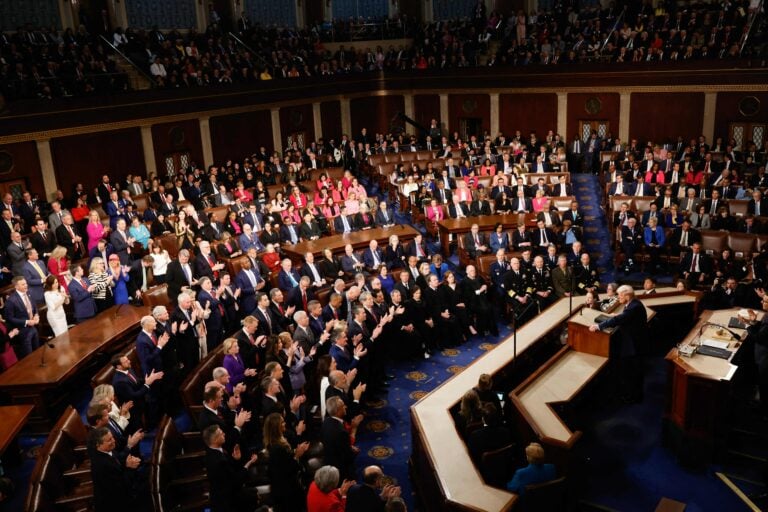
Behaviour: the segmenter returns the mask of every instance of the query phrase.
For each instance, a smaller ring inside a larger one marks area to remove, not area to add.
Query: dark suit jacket
[[[74,311],[74,316],[76,320],[82,320],[90,318],[96,315],[97,311],[95,301],[90,292],[88,292],[86,288],[90,285],[89,281],[84,277],[85,287],[75,280],[70,281],[68,288],[69,294],[71,298]]]
[[[119,232],[116,230],[110,234],[110,242],[113,248],[115,254],[119,256],[121,265],[128,265],[130,261],[129,254],[129,246],[127,242]],[[126,230],[125,234],[126,238],[130,236]]]
[[[381,498],[377,490],[368,485],[362,483],[354,485],[348,490],[346,504],[346,511],[353,512],[383,512],[385,509],[385,503]]]
[[[171,301],[175,303],[183,286],[188,286],[189,283],[178,260],[176,258],[168,264],[166,275],[166,279],[168,296]],[[194,272],[192,266],[190,263],[190,272]]]
[[[45,240],[40,233],[36,232],[30,236],[30,241],[32,245],[38,252],[41,259],[53,251],[57,244],[53,231],[47,230]]]
[[[644,350],[643,346],[647,341],[647,334],[648,330],[646,308],[639,300],[635,299],[625,306],[624,310],[619,314],[599,324],[601,330],[612,327],[620,327],[620,343],[611,347],[611,356],[616,357],[627,357],[635,355],[638,350]]]
[[[33,265],[35,265],[41,270],[43,275],[47,276],[49,273],[41,259],[34,262],[27,260],[23,267],[23,275],[28,284],[28,294],[36,304],[40,304],[44,303],[44,290],[43,288],[45,277],[41,277],[39,272],[36,271]]]
[[[147,373],[151,373],[151,371],[159,372],[163,370],[162,350],[155,345],[150,337],[142,329],[137,336],[136,345],[137,354],[143,371]]]
[[[83,251],[83,243],[79,242],[79,252],[75,251],[75,246],[69,233],[69,232],[63,224],[56,228],[55,234],[58,244],[66,248],[70,259],[77,259]],[[82,236],[74,223],[71,227],[77,236]]]
[[[336,234],[340,234],[344,233],[344,227],[342,219],[341,221],[341,216],[337,216],[334,220],[334,230]],[[357,226],[355,220],[350,215],[346,216],[350,231],[357,231]]]
[[[6,300],[4,312],[4,317],[10,328],[9,330],[14,328],[23,329],[25,328],[25,322],[30,319],[22,299],[14,289]],[[37,307],[31,297],[27,294],[30,300],[33,312],[33,314],[37,314]]]
[[[243,467],[244,461],[237,461],[221,451],[206,447],[205,454],[205,461],[210,489],[211,510],[218,512],[235,512],[241,509],[239,496],[247,476],[247,470]]]
[[[353,478],[355,473],[354,462],[355,455],[351,447],[349,434],[345,429],[342,423],[338,419],[331,417],[326,417],[323,421],[322,425],[321,436],[324,448],[324,463],[336,467],[339,471],[341,480]]]
[[[98,512],[116,511],[125,512],[136,510],[133,495],[133,480],[135,476],[135,471],[126,468],[123,461],[118,460],[115,456],[95,450],[91,450],[90,455],[94,495],[94,509]]]

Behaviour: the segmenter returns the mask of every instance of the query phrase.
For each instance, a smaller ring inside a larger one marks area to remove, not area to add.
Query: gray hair
[[[318,469],[315,473],[314,478],[314,482],[320,491],[327,494],[337,487],[339,482],[340,476],[339,471],[335,466],[327,465]]]
[[[153,308],[152,312],[152,316],[156,319],[160,316],[167,312],[167,308],[166,307],[162,305],[158,305]]]
[[[299,323],[299,321],[303,320],[307,315],[305,311],[301,310],[294,312],[293,318],[294,322]]]
[[[141,318],[140,324],[143,330],[144,327],[145,329],[146,324],[147,324],[152,321],[156,321],[154,317],[149,315],[146,315]]]
[[[344,403],[340,397],[336,396],[331,396],[326,402],[326,407],[327,415],[335,417],[340,410]]]
[[[617,289],[617,293],[621,294],[625,294],[629,295],[630,298],[634,297],[634,290],[631,286],[627,285],[622,285]]]
[[[228,372],[226,368],[222,367],[217,367],[213,369],[212,375],[213,379],[218,381],[223,376],[228,374]]]

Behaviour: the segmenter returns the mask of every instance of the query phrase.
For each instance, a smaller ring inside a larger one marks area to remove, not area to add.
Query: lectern
[[[576,351],[605,357],[609,357],[610,341],[613,329],[609,329],[605,331],[590,332],[588,327],[596,323],[595,318],[603,313],[601,311],[585,308],[583,308],[568,320],[568,344]]]

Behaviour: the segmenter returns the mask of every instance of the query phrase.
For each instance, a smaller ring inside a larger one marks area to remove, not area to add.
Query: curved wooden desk
[[[57,419],[61,403],[66,400],[69,389],[67,384],[89,365],[94,363],[99,356],[103,359],[109,357],[123,347],[133,334],[138,331],[141,317],[150,314],[150,308],[123,305],[110,308],[93,318],[72,328],[65,333],[51,340],[52,348],[43,345],[0,375],[0,392],[9,396],[14,404],[31,404],[36,407],[29,419],[29,428],[35,432],[47,432]],[[44,354],[45,366],[40,366]]]
[[[435,389],[411,407],[413,452],[411,459],[412,477],[427,510],[445,510],[494,512],[510,510],[518,500],[516,495],[487,485],[472,462],[465,444],[457,433],[450,409],[459,402],[465,392],[475,386],[481,373],[496,374],[516,357],[512,336],[508,336],[497,347],[480,357],[465,369]],[[567,448],[578,438],[578,433],[572,433],[552,408],[551,404],[568,400],[577,393],[608,361],[604,356],[578,352],[566,347],[548,361],[533,375],[516,389],[521,398],[521,405],[533,430],[540,439]],[[560,327],[569,319],[569,300],[563,297],[517,331],[517,355],[521,354],[543,337]],[[695,307],[699,294],[670,292],[656,296],[637,296],[647,307],[651,305],[660,306],[692,303]]]
[[[397,225],[390,228],[374,228],[369,230],[353,232],[345,235],[341,234],[326,236],[314,241],[304,241],[294,245],[282,243],[281,248],[287,257],[291,259],[294,265],[302,264],[306,253],[312,252],[316,259],[322,256],[322,251],[327,248],[331,249],[332,253],[337,254],[343,253],[346,245],[351,244],[355,250],[367,248],[371,240],[375,239],[379,242],[379,247],[383,249],[391,235],[397,235],[401,244],[411,240],[420,233],[411,226],[403,225]]]

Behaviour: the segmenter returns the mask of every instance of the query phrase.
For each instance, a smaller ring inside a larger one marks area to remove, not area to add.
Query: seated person
[[[555,468],[553,464],[544,464],[545,456],[543,448],[539,443],[530,443],[525,450],[526,458],[528,462],[528,466],[517,470],[512,479],[506,485],[507,490],[522,496],[525,492],[526,487],[530,485],[547,482],[556,478]]]

